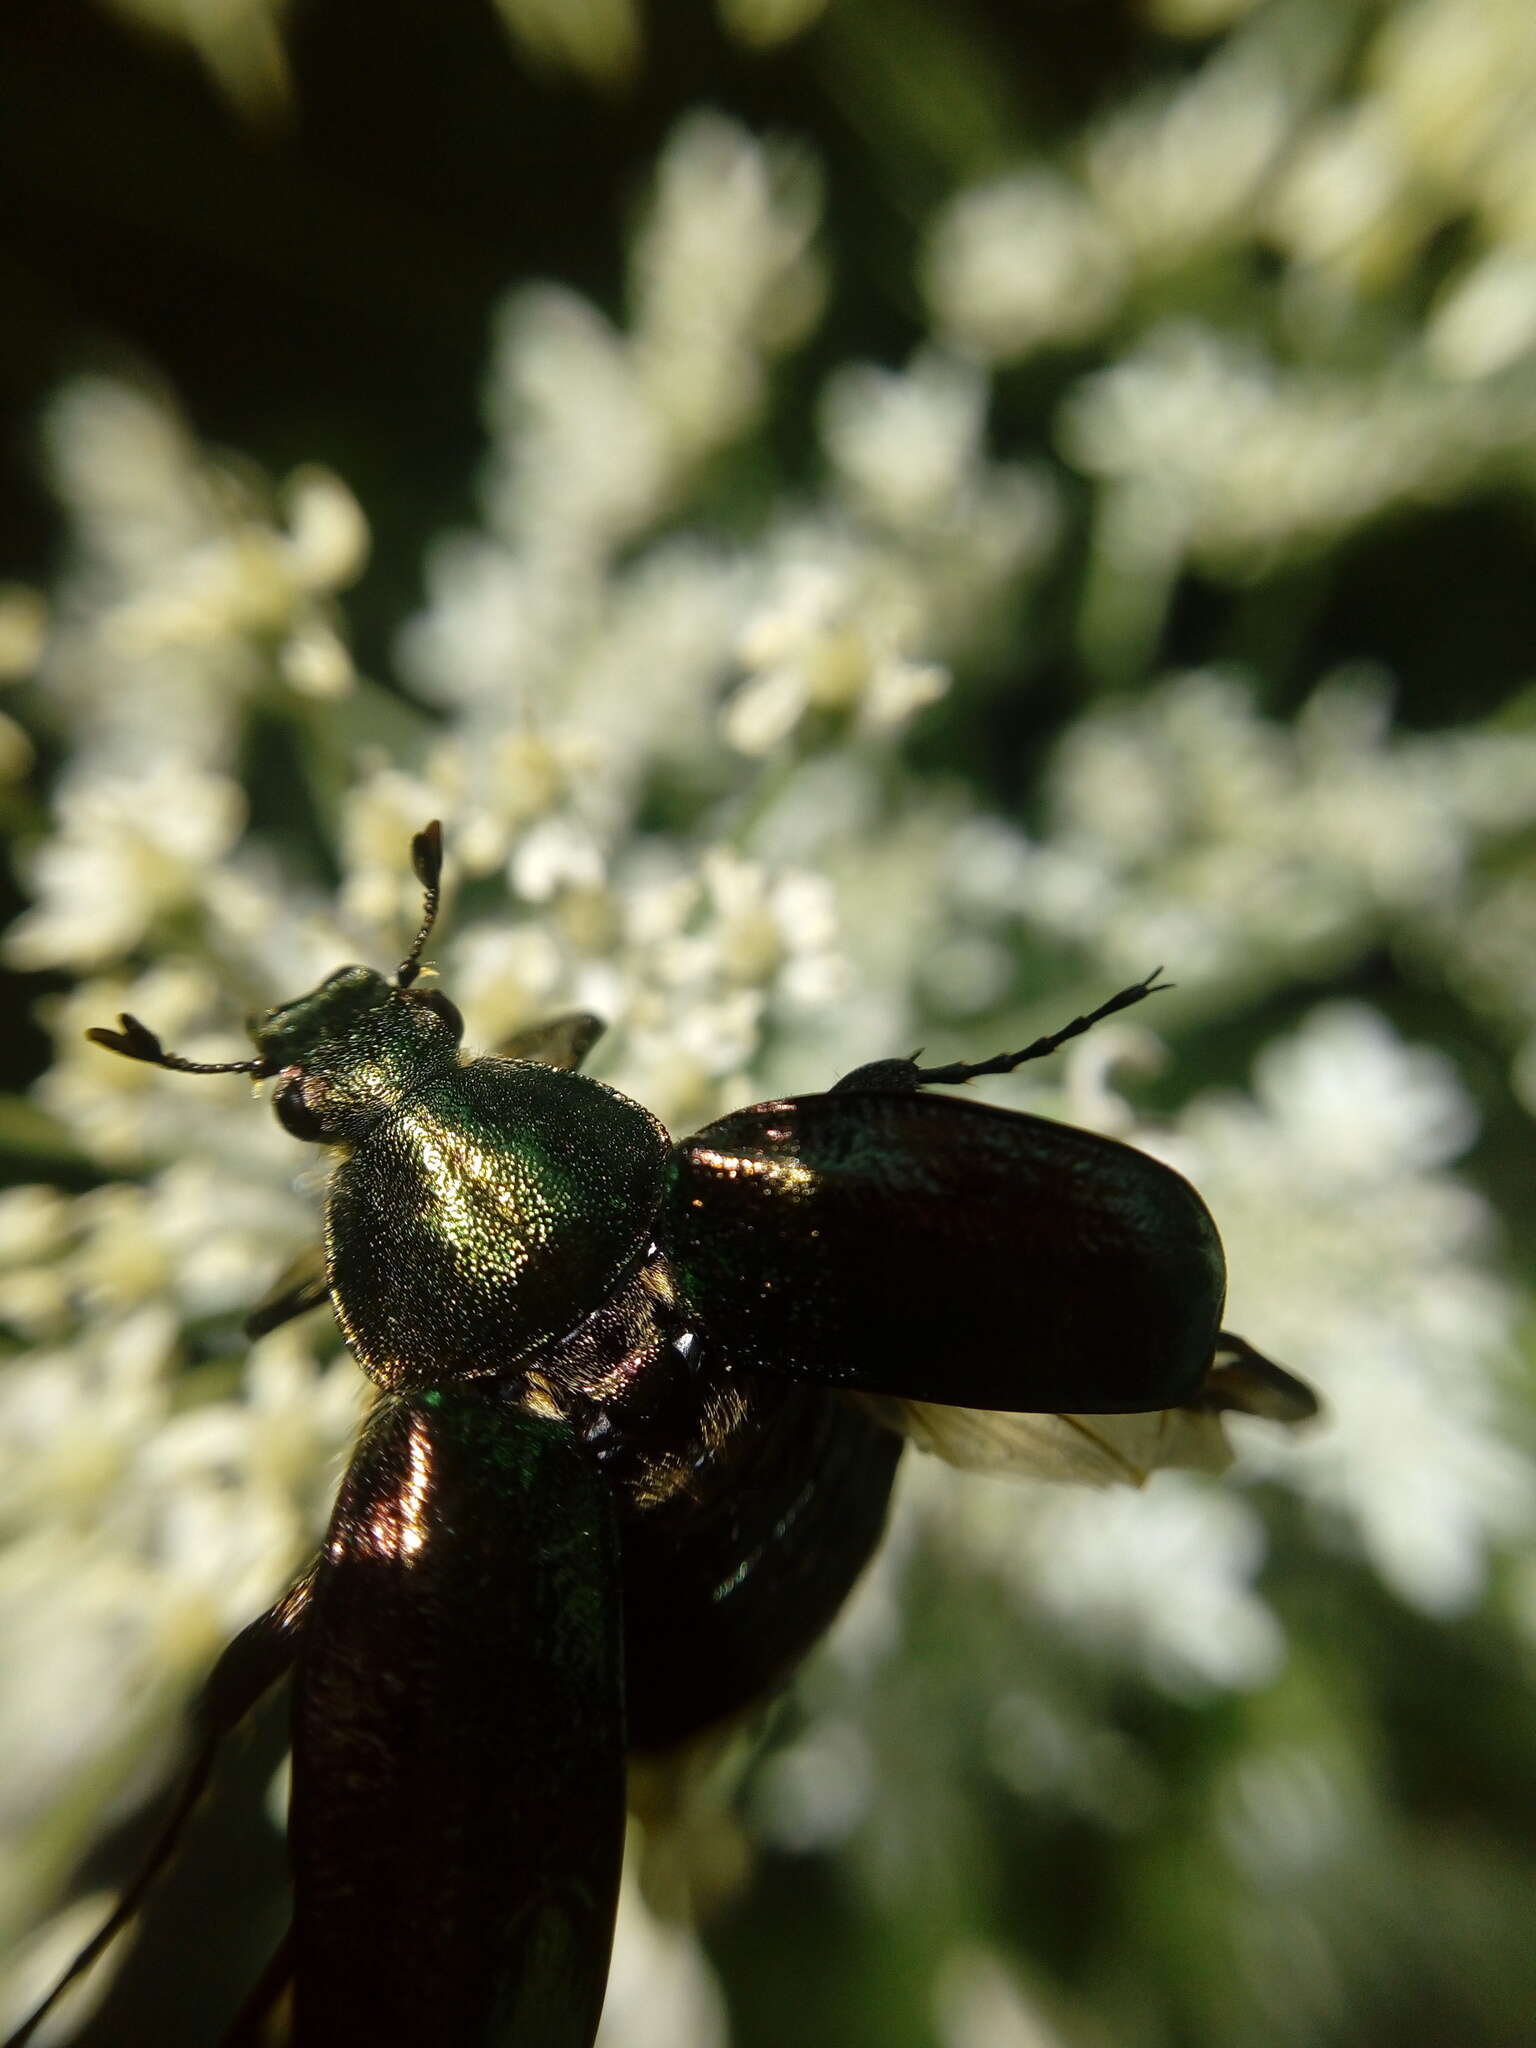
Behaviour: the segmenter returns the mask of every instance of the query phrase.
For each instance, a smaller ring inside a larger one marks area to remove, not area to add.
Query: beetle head
[[[196,1073],[246,1072],[257,1079],[278,1078],[273,1107],[285,1130],[306,1141],[346,1141],[395,1103],[432,1067],[454,1061],[464,1026],[456,1006],[438,990],[416,988],[422,949],[434,923],[439,900],[442,851],[440,825],[435,821],[412,840],[412,863],[426,893],[423,920],[413,945],[391,981],[362,965],[339,968],[306,994],[269,1011],[251,1030],[257,1056],[246,1061],[200,1064],[166,1052],[156,1035],[131,1015],[122,1015],[117,1031],[96,1027],[85,1034],[92,1040],[124,1056],[177,1071]]]
[[[440,991],[401,987],[364,966],[338,968],[310,992],[272,1011],[252,1029],[263,1071],[279,1078],[272,1106],[284,1128],[303,1140],[327,1141],[348,1138],[380,1111],[393,1106],[430,1068],[455,1059],[463,1027],[457,1008]]]

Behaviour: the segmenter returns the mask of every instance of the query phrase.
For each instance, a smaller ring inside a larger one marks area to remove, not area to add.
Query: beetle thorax
[[[429,1070],[397,1109],[376,1119],[341,1163],[327,1193],[327,1264],[332,1297],[352,1351],[373,1379],[393,1391],[448,1385],[464,1379],[513,1374],[603,1306],[639,1265],[651,1236],[669,1155],[667,1135],[643,1107],[584,1075],[526,1062],[483,1059]]]

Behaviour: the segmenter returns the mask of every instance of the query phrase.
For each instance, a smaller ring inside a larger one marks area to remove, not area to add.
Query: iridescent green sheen
[[[415,990],[400,990],[370,969],[352,965],[335,972],[310,993],[272,1011],[252,1033],[257,1049],[273,1072],[302,1076],[308,1107],[326,1120],[328,1139],[354,1138],[402,1099],[426,1071],[456,1058],[457,1034]]]
[[[307,1134],[342,1149],[326,1202],[326,1282],[345,1335],[360,1364],[378,1384],[396,1393],[508,1372],[572,1330],[625,1281],[646,1252],[664,1179],[670,1140],[647,1110],[599,1082],[535,1059],[460,1061],[457,1030],[430,991],[398,987],[366,968],[349,966],[267,1017],[254,1034],[259,1053],[279,1075],[278,1102]],[[571,1019],[550,1041],[555,1058],[574,1059],[596,1033],[595,1019]],[[278,1296],[277,1309],[314,1299],[312,1275]]]
[[[484,1060],[434,1069],[339,1163],[330,1189],[326,1233],[328,1274],[342,1327],[361,1365],[380,1384],[396,1391],[509,1372],[573,1328],[635,1269],[650,1239],[668,1154],[667,1134],[643,1108],[585,1076],[521,1062]]]

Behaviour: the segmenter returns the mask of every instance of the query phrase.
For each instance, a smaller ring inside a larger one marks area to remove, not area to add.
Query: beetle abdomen
[[[369,1376],[390,1390],[420,1389],[507,1370],[578,1325],[640,1259],[649,1241],[665,1171],[667,1134],[643,1107],[586,1076],[521,1062],[482,1060],[441,1070],[374,1129],[337,1168],[326,1207],[329,1284],[347,1340]]]
[[[768,1697],[826,1632],[879,1543],[903,1440],[821,1390],[749,1372],[735,1374],[746,1401],[743,1427],[700,1480],[703,1497],[641,1513],[621,1511],[620,1533],[629,1745],[639,1751],[666,1749]]]
[[[655,1253],[572,1337],[540,1354],[536,1366],[547,1395],[561,1403],[612,1490],[619,1522],[629,1742],[640,1750],[663,1750],[759,1701],[780,1685],[832,1620],[878,1543],[902,1440],[838,1397],[772,1374],[738,1369],[729,1346],[704,1337],[664,1258]]]

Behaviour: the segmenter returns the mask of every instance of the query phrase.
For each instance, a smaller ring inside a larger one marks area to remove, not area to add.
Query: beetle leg
[[[1319,1413],[1320,1404],[1316,1393],[1305,1383],[1258,1352],[1241,1337],[1224,1330],[1218,1333],[1214,1360],[1199,1391],[1199,1404],[1215,1409],[1236,1411],[1287,1424],[1309,1421]]]
[[[278,1276],[245,1320],[243,1327],[248,1338],[256,1339],[329,1300],[329,1290],[323,1247],[317,1244],[304,1250]]]
[[[195,1710],[196,1748],[162,1830],[105,1921],[72,1961],[42,2001],[4,2043],[2,2048],[23,2048],[61,1995],[96,1959],[137,1911],[154,1881],[172,1857],[186,1825],[210,1777],[221,1742],[286,1671],[295,1654],[298,1632],[309,1600],[310,1580],[306,1575],[270,1609],[233,1638],[221,1654],[203,1688]]]
[[[552,1068],[567,1070],[579,1069],[587,1054],[606,1028],[603,1021],[591,1013],[570,1012],[536,1024],[515,1033],[495,1049],[495,1057],[536,1062]]]
[[[1059,1031],[1041,1037],[1016,1052],[999,1054],[981,1062],[958,1062],[931,1068],[920,1068],[917,1056],[876,1061],[857,1068],[835,1083],[832,1091],[883,1092],[907,1092],[932,1085],[959,1085],[983,1076],[1008,1073],[1027,1061],[1048,1056],[1066,1042],[1082,1034],[1103,1019],[1173,985],[1158,982],[1159,967],[1141,981],[1123,989],[1089,1013],[1077,1017]]]

